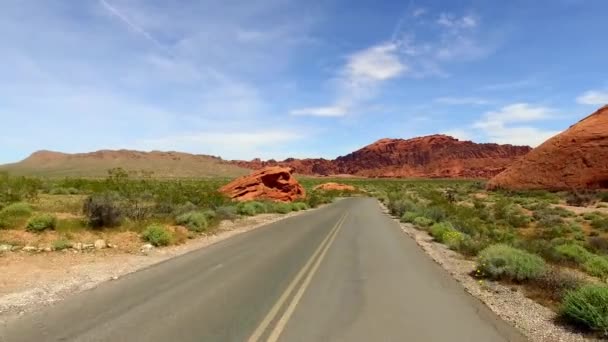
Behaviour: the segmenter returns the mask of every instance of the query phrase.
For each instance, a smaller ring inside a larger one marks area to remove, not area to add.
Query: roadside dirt
[[[127,274],[160,262],[215,243],[273,222],[297,215],[303,212],[293,212],[285,215],[277,214],[264,214],[252,217],[241,218],[235,221],[223,221],[218,229],[213,235],[203,236],[188,240],[184,244],[162,248],[155,248],[145,252],[127,253],[122,248],[82,251],[67,250],[52,252],[29,253],[22,251],[0,253],[0,322],[0,326],[11,318],[60,300],[71,294],[92,288],[102,282],[116,279]],[[138,246],[144,245],[141,241],[130,236],[119,237],[114,235],[112,241],[136,241]],[[135,234],[130,232],[120,234]]]

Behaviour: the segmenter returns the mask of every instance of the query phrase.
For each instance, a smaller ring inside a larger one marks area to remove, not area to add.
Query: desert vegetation
[[[230,179],[217,178],[209,179],[155,179],[151,173],[131,172],[118,168],[109,170],[107,177],[94,179],[78,178],[51,179],[28,177],[17,177],[4,173],[0,174],[0,243],[4,250],[19,249],[36,250],[33,245],[40,244],[39,250],[63,250],[75,247],[82,235],[86,236],[90,243],[84,245],[92,249],[95,239],[125,233],[155,247],[181,243],[200,234],[213,234],[220,226],[222,220],[235,220],[241,217],[270,213],[284,214],[316,207],[322,204],[331,202],[335,197],[350,194],[336,191],[312,190],[317,181],[304,182],[309,191],[307,197],[292,203],[261,201],[234,202],[217,190]]]
[[[385,204],[392,214],[401,220],[429,233],[434,240],[463,255],[477,260],[477,269],[472,272],[473,277],[503,282],[522,287],[529,296],[559,313],[564,321],[600,334],[605,334],[606,305],[605,294],[608,289],[605,283],[608,276],[608,229],[606,223],[608,213],[602,205],[606,198],[606,192],[598,192],[496,191],[486,191],[482,182],[475,181],[421,180],[362,180],[354,181],[359,188],[365,189]]]

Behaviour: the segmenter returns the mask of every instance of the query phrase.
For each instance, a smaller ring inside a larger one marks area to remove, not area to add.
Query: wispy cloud
[[[383,83],[407,73],[408,67],[404,62],[398,45],[391,42],[384,42],[351,54],[347,58],[346,63],[338,73],[337,77],[333,81],[335,85],[336,97],[335,103],[329,106],[309,107],[291,110],[290,115],[306,115],[322,117],[337,117],[346,115],[350,109],[375,95],[378,89]]]
[[[520,88],[524,88],[533,86],[539,84],[536,80],[529,78],[519,80],[503,82],[489,84],[482,87],[481,86],[481,90],[495,91],[510,90]]]
[[[141,26],[137,24],[121,11],[116,7],[112,5],[105,0],[99,0],[99,3],[108,11],[114,16],[120,20],[135,32],[141,35],[148,40],[157,46],[161,48],[165,48],[160,42]]]
[[[348,110],[346,107],[339,106],[338,104],[334,106],[322,107],[315,107],[298,109],[290,111],[290,114],[296,116],[306,116],[304,115],[323,117],[337,117],[346,115]]]
[[[608,90],[590,90],[577,97],[576,101],[581,104],[590,105],[604,105],[608,104]]]

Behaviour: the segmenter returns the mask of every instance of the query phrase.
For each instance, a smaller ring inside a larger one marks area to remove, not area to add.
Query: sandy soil
[[[124,249],[133,250],[135,246],[121,246],[124,248],[111,248],[81,252],[72,249],[54,252],[31,253],[18,251],[0,253],[0,319],[0,323],[13,317],[60,300],[71,294],[91,288],[102,282],[115,279],[119,277],[184,253],[207,246],[230,237],[300,213],[294,212],[286,215],[274,214],[266,214],[239,219],[233,222],[224,220],[215,234],[192,239],[181,245],[153,249],[149,252],[126,253]],[[143,244],[134,232],[125,232],[113,235],[110,240],[117,243],[121,241],[132,244],[137,244],[137,251]]]

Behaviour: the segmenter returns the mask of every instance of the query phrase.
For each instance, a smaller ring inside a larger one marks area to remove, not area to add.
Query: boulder
[[[292,175],[293,169],[288,167],[267,167],[254,172],[249,175],[238,178],[218,190],[232,199],[238,201],[261,200],[267,200],[289,202],[305,198],[306,194],[304,189]]]
[[[563,132],[551,138],[514,163],[506,170],[489,181],[487,185],[488,189],[511,189],[516,190],[525,189],[567,190],[590,189],[608,189],[608,106],[604,106],[592,114]]]
[[[354,186],[332,182],[327,182],[329,183],[324,183],[316,186],[315,185],[314,190],[318,190],[333,191],[331,190],[340,191],[356,191],[356,189]]]
[[[108,246],[105,240],[101,239],[99,239],[95,241],[94,244],[95,249],[99,250],[102,249],[107,248]]]

